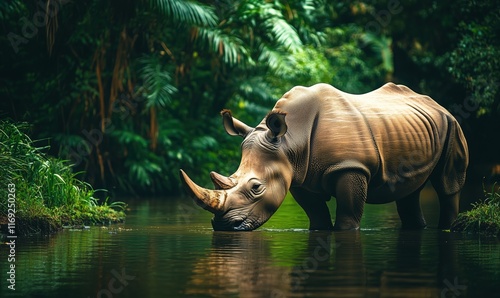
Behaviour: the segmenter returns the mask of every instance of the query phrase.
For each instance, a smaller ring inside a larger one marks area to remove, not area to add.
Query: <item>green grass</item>
[[[500,237],[500,194],[496,182],[489,193],[485,189],[485,198],[478,202],[472,204],[473,208],[469,211],[459,214],[452,227],[452,231],[460,231],[492,235]]]
[[[125,216],[124,212],[125,204],[121,202],[115,202],[110,204],[106,201],[100,205],[95,195],[97,191],[92,188],[90,184],[77,179],[78,173],[73,173],[71,166],[65,161],[48,156],[42,152],[48,147],[37,148],[26,133],[30,129],[26,123],[16,124],[0,120],[0,222],[4,233],[8,216],[8,207],[7,200],[10,183],[15,185],[16,206],[16,230],[18,234],[43,233],[49,233],[67,225],[76,225],[105,224],[122,221]]]

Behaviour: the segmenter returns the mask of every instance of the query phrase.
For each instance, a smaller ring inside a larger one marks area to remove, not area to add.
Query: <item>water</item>
[[[184,198],[172,199],[130,200],[127,223],[103,228],[95,226],[88,230],[65,230],[55,235],[41,237],[19,238],[16,248],[16,291],[7,290],[7,245],[0,245],[1,297],[363,297],[478,297],[497,296],[500,291],[500,241],[496,239],[440,231],[434,228],[437,224],[437,206],[430,192],[422,203],[430,228],[422,231],[401,231],[394,204],[367,205],[360,232],[308,232],[308,219],[293,200],[288,198],[271,220],[258,230],[251,232],[213,232],[210,225],[210,214]]]

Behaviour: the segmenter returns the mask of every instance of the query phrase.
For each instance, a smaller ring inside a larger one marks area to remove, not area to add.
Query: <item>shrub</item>
[[[459,214],[456,221],[452,224],[452,231],[461,231],[486,234],[500,236],[500,193],[497,188],[496,182],[492,187],[491,192],[484,191],[486,195],[484,199],[472,204],[473,208],[469,211]]]
[[[108,205],[107,200],[100,206],[95,195],[96,191],[91,185],[76,178],[78,173],[73,173],[71,167],[65,161],[48,156],[42,152],[49,147],[37,148],[25,132],[30,128],[26,123],[18,124],[13,124],[6,121],[0,121],[0,180],[2,184],[0,192],[2,198],[7,198],[8,184],[15,185],[16,205],[15,203],[16,229],[17,233],[50,232],[65,225],[82,224],[96,224],[121,221],[124,217],[123,209],[125,205],[119,201]],[[0,223],[4,225],[7,221],[8,204],[6,199],[2,199],[0,206]]]

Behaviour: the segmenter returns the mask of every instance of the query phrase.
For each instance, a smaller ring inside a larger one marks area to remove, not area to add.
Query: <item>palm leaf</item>
[[[260,48],[261,52],[258,60],[261,62],[265,62],[268,67],[273,70],[275,74],[279,75],[283,74],[283,70],[285,69],[287,64],[293,63],[293,57],[284,53],[278,49],[265,44],[262,44]]]
[[[277,16],[267,19],[265,22],[265,26],[273,33],[276,43],[283,46],[287,49],[293,51],[297,51],[301,49],[302,43],[295,29],[281,17]]]
[[[278,47],[282,46],[291,51],[299,50],[302,45],[300,38],[295,29],[291,24],[287,22],[280,9],[274,4],[256,0],[250,0],[245,5],[247,10],[244,14],[256,16],[263,26],[270,42],[275,43]]]
[[[118,130],[118,129],[111,132],[110,131],[110,136],[117,139],[118,143],[122,146],[127,146],[136,145],[140,148],[147,148],[148,144],[147,140],[142,137],[141,135],[137,134],[134,132],[126,130]]]
[[[144,81],[143,91],[145,92],[147,100],[146,105],[148,107],[155,107],[159,106],[164,107],[170,102],[172,101],[172,95],[178,91],[172,83],[172,78],[169,72],[163,68],[163,64],[157,56],[145,56],[139,60],[139,63],[143,65],[140,71],[141,76]]]
[[[234,35],[225,34],[221,29],[217,28],[197,28],[195,37],[199,38],[208,44],[210,49],[214,52],[219,54],[223,59],[225,63],[232,65],[243,62],[253,63],[247,49],[243,44],[243,41]]]
[[[174,22],[202,26],[215,26],[218,20],[212,7],[200,4],[192,1],[178,0],[151,0],[150,3],[152,7],[157,9],[167,17],[171,18]]]

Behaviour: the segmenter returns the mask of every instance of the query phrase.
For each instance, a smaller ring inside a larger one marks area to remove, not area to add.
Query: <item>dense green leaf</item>
[[[179,0],[150,0],[151,5],[156,9],[163,13],[166,17],[171,18],[175,22],[187,23],[189,24],[203,26],[214,26],[217,22],[217,18],[212,7],[200,4],[193,1]]]
[[[147,147],[148,143],[146,139],[145,139],[140,135],[131,131],[125,130],[115,130],[109,134],[111,136],[117,139],[120,144],[125,145],[137,145],[143,148]]]
[[[177,92],[177,88],[173,84],[171,75],[169,71],[163,69],[164,67],[160,60],[154,56],[147,56],[142,58],[139,62],[143,65],[140,74],[144,82],[142,89],[147,99],[146,106],[149,107],[164,107],[172,101],[172,96]]]
[[[243,41],[236,36],[225,34],[221,29],[215,28],[198,28],[198,34],[199,38],[208,43],[209,47],[213,52],[222,57],[224,62],[230,65],[234,65],[240,63],[254,63],[249,55],[247,48],[243,45]]]

